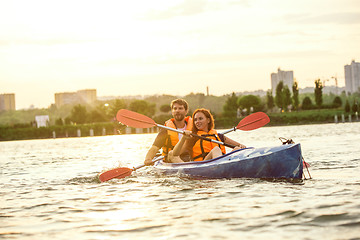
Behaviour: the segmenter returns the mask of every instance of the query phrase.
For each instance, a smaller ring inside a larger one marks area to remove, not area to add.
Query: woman
[[[174,163],[183,162],[182,158],[179,157],[187,154],[186,153],[190,154],[192,161],[199,161],[212,159],[220,156],[226,153],[224,145],[219,144],[203,140],[199,138],[191,136],[191,133],[195,134],[236,146],[234,150],[247,147],[223,135],[219,135],[214,128],[214,119],[212,115],[209,110],[202,108],[195,110],[192,116],[193,126],[192,131],[185,131],[184,135],[171,152],[170,151],[168,157],[169,161]]]

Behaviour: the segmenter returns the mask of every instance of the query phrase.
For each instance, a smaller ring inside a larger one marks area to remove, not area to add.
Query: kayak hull
[[[240,149],[229,153],[217,158],[205,161],[197,162],[175,163],[166,163],[161,160],[154,165],[158,173],[167,175],[182,174],[192,178],[263,178],[296,179],[301,179],[303,174],[303,161],[300,143],[296,144],[290,144],[273,147],[253,148]]]

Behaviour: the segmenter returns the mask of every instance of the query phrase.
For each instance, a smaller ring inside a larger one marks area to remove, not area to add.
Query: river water
[[[130,167],[140,165],[156,134],[142,134],[78,138],[0,142],[0,162],[1,166],[0,179],[0,238],[11,239],[270,239],[360,239],[360,123],[330,124],[277,127],[264,127],[250,132],[238,131],[229,133],[228,136],[248,146],[256,147],[280,145],[279,137],[291,138],[301,144],[304,159],[311,165],[310,172],[312,178],[299,183],[283,181],[269,181],[257,179],[241,179],[193,180],[177,176],[158,176],[152,167],[145,167],[133,172],[131,176],[102,183],[97,180],[97,174],[104,170],[120,166]]]

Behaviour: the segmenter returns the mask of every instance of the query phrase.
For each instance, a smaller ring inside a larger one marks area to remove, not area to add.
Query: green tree
[[[72,108],[70,116],[70,119],[73,123],[80,124],[86,123],[88,118],[88,114],[85,106],[79,104],[77,105],[76,105]]]
[[[199,106],[203,106],[205,99],[206,98],[204,94],[203,93],[199,93],[198,96],[198,98]]]
[[[141,114],[143,114],[149,117],[152,117],[155,113],[155,106],[157,105],[148,102],[144,100],[136,100],[132,102],[131,102],[129,107],[130,109],[131,110],[137,112]]]
[[[236,118],[237,116],[237,110],[239,106],[238,105],[238,98],[235,94],[234,91],[231,96],[227,98],[227,99],[223,107],[223,115],[226,117],[232,118]]]
[[[283,94],[283,105],[282,109],[285,109],[283,110],[288,111],[288,106],[292,104],[291,95],[291,93],[288,87],[289,86],[284,86],[282,96]]]
[[[68,117],[66,117],[64,121],[65,123],[65,125],[70,125],[71,123],[71,121],[70,116]]]
[[[348,100],[346,100],[345,107],[345,112],[348,113],[350,112],[350,104]]]
[[[270,110],[275,106],[274,99],[273,95],[272,97],[272,92],[270,89],[268,92],[267,90],[266,100],[267,108]]]
[[[338,108],[342,106],[342,101],[340,97],[338,96],[336,96],[333,101],[332,107],[333,105],[334,108]]]
[[[303,110],[307,110],[312,109],[312,102],[310,98],[310,96],[309,98],[308,96],[304,98],[302,104],[302,108]]]
[[[295,81],[292,87],[293,96],[292,98],[293,106],[294,110],[298,110],[299,104],[299,94],[298,83]]]
[[[276,106],[282,109],[283,109],[283,104],[284,106],[283,101],[284,103],[283,98],[283,89],[284,85],[282,81],[280,81],[277,86],[276,89],[275,102]]]
[[[315,80],[315,90],[314,88],[315,99],[316,105],[319,107],[317,108],[321,108],[322,102],[322,93],[323,85],[320,79],[316,79],[318,80]]]
[[[105,122],[109,120],[108,113],[107,115],[108,108],[108,104],[105,104],[101,103],[97,105],[96,108],[92,109],[92,110],[88,115],[88,122],[93,122],[91,123],[98,122]]]
[[[358,112],[358,104],[357,100],[354,99],[352,106],[352,112],[354,113]]]
[[[55,121],[55,125],[59,125],[60,126],[64,125],[64,122],[62,118],[57,118]]]
[[[259,110],[261,101],[259,97],[252,95],[247,95],[242,97],[238,100],[238,104],[241,108],[245,109],[243,108],[247,109],[247,112],[249,113],[251,112],[251,108],[252,106],[254,111],[255,111]]]
[[[98,110],[100,109],[95,109],[91,111],[88,116],[89,120],[89,122],[93,122],[91,123],[98,122],[104,122],[108,121],[108,119],[105,113],[106,112],[100,111]]]
[[[120,99],[116,99],[114,102],[109,105],[110,111],[109,110],[109,115],[111,118],[115,118],[117,113],[120,109],[126,109],[127,107],[127,106],[124,100]]]
[[[165,104],[161,106],[160,107],[160,111],[164,113],[167,113],[171,111],[171,106],[169,104]]]

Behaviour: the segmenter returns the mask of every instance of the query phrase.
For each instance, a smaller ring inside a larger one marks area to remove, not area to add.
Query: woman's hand
[[[192,132],[189,130],[184,130],[183,137],[185,137],[185,139],[187,139],[191,137]]]
[[[246,148],[246,146],[242,144],[238,144],[240,145],[237,147],[241,148],[239,149]]]
[[[246,146],[242,144],[237,145],[239,146],[235,146],[235,147],[232,151],[238,150],[241,149],[246,148]]]

